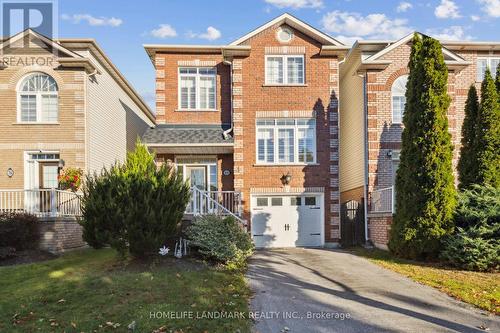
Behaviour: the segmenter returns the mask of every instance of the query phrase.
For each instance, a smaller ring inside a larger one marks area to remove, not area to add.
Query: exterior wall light
[[[62,159],[61,158],[58,162],[58,168],[60,169],[64,168],[65,164],[65,161]]]
[[[284,185],[282,186],[288,186],[290,184],[292,177],[288,171],[287,174],[283,174],[280,179],[282,184]]]
[[[12,178],[14,174],[14,170],[12,168],[8,168],[7,171],[7,176],[10,178]]]

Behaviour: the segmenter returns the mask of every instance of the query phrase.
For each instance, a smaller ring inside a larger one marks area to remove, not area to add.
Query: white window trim
[[[192,156],[176,156],[174,160],[174,164],[176,169],[182,168],[183,181],[186,181],[187,179],[186,167],[205,167],[206,186],[209,192],[210,190],[210,186],[214,184],[212,184],[210,178],[210,167],[215,165],[216,169],[216,182],[215,186],[218,192],[220,190],[219,185],[219,169],[216,157],[205,157],[201,156],[200,159],[207,159],[205,160],[213,159],[213,162],[206,161],[202,163],[185,163],[178,161],[184,158],[188,158]]]
[[[401,114],[401,119],[400,121],[396,121],[394,117],[394,103],[393,99],[394,95],[393,96],[391,92],[391,110],[392,124],[394,124],[399,125],[403,123],[404,109],[403,112]],[[396,95],[397,97],[402,96],[400,95]],[[406,102],[405,103],[406,105]]]
[[[404,109],[402,110],[401,115],[401,120],[399,121],[395,121],[394,116],[394,104],[393,99],[394,95],[392,91],[392,85],[391,88],[390,100],[391,108],[391,118],[392,124],[400,125],[403,124]],[[400,76],[393,82],[393,86],[394,85],[396,81],[400,78],[404,76],[409,76],[406,74],[401,76]],[[395,95],[397,96],[401,96],[406,97],[406,94],[402,95]],[[406,104],[407,100],[406,102],[405,100],[405,106]]]
[[[59,86],[56,92],[25,92],[21,91],[21,86],[25,79],[31,75],[39,73],[51,77],[55,81],[54,77],[46,73],[42,72],[30,72],[23,76],[18,82],[16,88],[16,108],[17,116],[16,120],[18,124],[37,124],[41,125],[46,124],[59,124]],[[57,115],[57,121],[42,121],[42,95],[46,95],[55,96],[57,99],[57,108],[58,106]],[[22,121],[21,108],[21,95],[32,95],[36,96],[36,121]]]
[[[317,130],[316,121],[314,126],[306,125],[297,125],[297,119],[307,119],[305,118],[291,118],[295,121],[294,125],[276,125],[276,121],[280,119],[291,119],[289,118],[276,118],[274,125],[256,125],[255,136],[255,164],[261,166],[291,165],[313,165],[317,164]],[[294,162],[279,162],[279,152],[278,129],[286,129],[289,128],[294,129]],[[313,161],[307,162],[308,161],[299,162],[298,132],[298,131],[299,128],[314,129],[313,149]],[[273,150],[273,158],[274,162],[259,161],[258,140],[258,129],[273,129],[273,139],[274,143]],[[255,120],[258,121],[259,117]]]
[[[186,66],[178,67],[178,111],[217,111],[217,71],[216,67],[204,67]],[[214,78],[215,76],[214,95],[215,103],[214,108],[200,108],[200,95],[199,91],[200,87],[200,78],[199,69],[202,68],[206,68],[211,69],[215,71]],[[196,85],[195,94],[195,108],[182,108],[181,93],[181,76],[188,76],[195,77],[195,87]],[[185,69],[186,68],[196,68],[196,74],[180,74],[181,69]]]
[[[476,82],[481,82],[484,80],[484,76],[481,80],[478,80],[478,75],[479,73],[478,68],[478,64],[479,60],[486,60],[487,62],[487,68],[489,68],[493,78],[495,78],[494,76],[496,72],[496,68],[491,68],[491,61],[494,60],[499,60],[500,62],[500,56],[479,56],[481,57],[477,57],[476,64]]]
[[[302,86],[306,85],[306,75],[305,58],[303,54],[298,54],[294,55],[265,55],[265,61],[264,65],[265,73],[265,85],[270,86]],[[300,83],[288,83],[287,60],[289,58],[302,58],[303,74],[303,81]],[[268,82],[268,69],[267,62],[269,57],[274,58],[283,58],[283,83]]]

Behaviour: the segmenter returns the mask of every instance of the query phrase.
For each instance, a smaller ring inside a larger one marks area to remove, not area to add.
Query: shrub
[[[441,258],[450,264],[463,269],[485,271],[483,270],[499,269],[500,247],[500,189],[496,189],[492,187],[473,185],[470,190],[465,191],[460,194],[454,220],[457,227],[455,232],[443,241],[443,249],[441,253]]]
[[[500,263],[500,239],[490,239],[492,231],[484,227],[474,227],[467,230],[461,228],[457,228],[457,232],[445,239],[444,244],[444,249],[441,254],[441,258],[450,264],[459,268],[469,270],[483,271],[490,270],[498,270]]]
[[[135,151],[128,154],[126,162],[122,165],[118,164],[108,170],[104,169],[100,175],[93,175],[87,176],[83,193],[83,214],[81,223],[83,227],[83,238],[90,246],[97,248],[108,245],[117,250],[124,256],[128,250],[132,255],[139,257],[155,253],[164,244],[165,240],[173,236],[176,232],[190,197],[189,186],[183,181],[181,176],[165,165],[158,168],[154,162],[154,155],[150,154],[145,146],[138,142]]]
[[[226,265],[230,268],[239,268],[245,265],[247,259],[253,252],[254,247],[250,236],[236,221],[233,217],[221,218],[215,215],[207,215],[195,219],[192,224],[187,230],[187,234],[191,245],[197,248],[198,252],[206,258]]]
[[[18,251],[29,249],[33,249],[37,247],[40,236],[38,228],[38,219],[33,215],[22,213],[0,213],[0,247],[11,247]]]

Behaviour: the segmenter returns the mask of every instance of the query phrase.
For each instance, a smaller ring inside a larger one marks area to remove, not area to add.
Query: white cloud
[[[436,17],[443,19],[452,18],[460,18],[461,16],[458,7],[453,0],[441,0],[441,1],[440,5],[436,7],[434,12]]]
[[[483,5],[482,9],[488,16],[495,17],[500,17],[500,0],[477,0],[479,3]]]
[[[118,18],[113,17],[107,18],[109,17],[95,17],[91,15],[87,14],[76,14],[70,15],[66,14],[62,14],[61,17],[63,20],[67,20],[71,21],[76,24],[80,23],[82,21],[86,21],[89,25],[94,26],[109,26],[116,27],[120,26],[123,22],[123,20]]]
[[[273,5],[279,8],[290,8],[294,9],[307,8],[319,8],[323,7],[323,0],[265,0],[266,3]]]
[[[465,29],[461,26],[450,26],[450,27],[442,29],[429,29],[425,32],[429,35],[435,38],[442,40],[471,40],[473,36],[467,35]]]
[[[350,36],[338,35],[334,38],[342,42],[346,45],[350,46],[354,44],[357,40],[359,40],[363,39],[362,37],[358,36]]]
[[[221,32],[212,26],[209,26],[207,29],[206,33],[198,34],[197,37],[203,39],[205,39],[211,41],[218,39],[221,37]]]
[[[413,7],[414,6],[410,3],[408,2],[400,2],[396,9],[397,12],[405,12]]]
[[[472,21],[478,21],[482,18],[480,16],[476,15],[471,15],[470,17]]]
[[[151,35],[157,38],[162,38],[162,39],[171,37],[175,37],[177,36],[177,32],[175,30],[171,25],[167,24],[160,24],[158,28],[151,31]]]
[[[384,14],[376,13],[363,16],[359,13],[349,12],[333,11],[324,15],[321,21],[324,29],[329,32],[344,35],[344,38],[358,36],[360,36],[355,38],[374,39],[399,39],[413,30],[407,24],[407,20],[403,19],[390,19]]]

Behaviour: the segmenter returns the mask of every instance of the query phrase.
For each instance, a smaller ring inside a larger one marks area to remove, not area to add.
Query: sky
[[[207,0],[87,0],[83,1],[58,0],[58,34],[60,38],[71,37],[94,38],[120,70],[154,110],[154,94],[155,78],[154,69],[144,49],[142,44],[228,44],[277,16],[287,12],[349,45],[357,39],[397,39],[415,30],[446,40],[467,40],[500,41],[500,0],[429,0],[425,1],[407,0],[403,1],[381,0]]]

